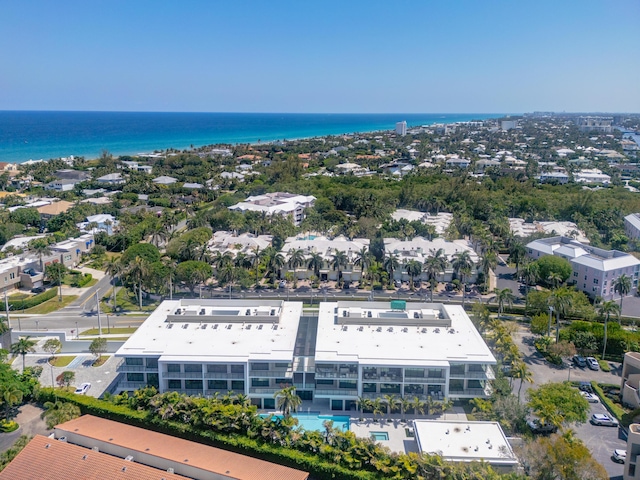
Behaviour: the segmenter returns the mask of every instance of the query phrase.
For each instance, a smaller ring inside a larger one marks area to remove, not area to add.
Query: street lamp
[[[79,332],[78,327],[78,323],[77,321],[75,322],[76,328],[76,339],[79,339]]]
[[[102,334],[101,320],[100,307],[98,293],[98,291],[95,292],[97,310],[98,320],[98,324],[99,336],[103,335]]]
[[[549,316],[548,327],[547,336],[550,336],[550,332],[552,319],[552,314],[554,310],[553,306],[550,305],[548,308],[549,310]]]
[[[571,371],[573,367],[573,365],[569,364],[568,369],[568,381],[567,379],[568,383],[570,381],[570,377]]]

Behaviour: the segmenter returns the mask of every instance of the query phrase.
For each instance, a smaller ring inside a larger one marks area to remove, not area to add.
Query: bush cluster
[[[85,274],[77,275],[75,275],[72,284],[73,287],[81,288],[85,286],[92,281],[92,274],[88,273]]]
[[[9,299],[8,302],[10,310],[17,310],[28,309],[36,306],[42,303],[55,297],[56,295],[56,288],[52,288],[44,292],[31,297],[19,300],[13,300]],[[0,311],[5,311],[5,303],[0,301]]]

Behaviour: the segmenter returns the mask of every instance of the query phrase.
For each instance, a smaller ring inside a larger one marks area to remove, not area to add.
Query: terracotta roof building
[[[290,480],[307,480],[309,473],[232,452],[109,420],[87,415],[59,425],[55,429],[56,438],[65,437],[68,442],[117,456],[131,456],[133,462],[154,467],[192,478],[207,480],[250,480],[267,479]]]
[[[186,477],[114,456],[40,435],[36,435],[31,441],[0,474],[1,480],[103,480],[123,479],[140,480],[182,480]]]
[[[37,209],[40,214],[43,218],[55,216],[66,212],[73,207],[74,203],[63,200],[59,200],[61,201],[54,202],[48,205],[42,206]]]

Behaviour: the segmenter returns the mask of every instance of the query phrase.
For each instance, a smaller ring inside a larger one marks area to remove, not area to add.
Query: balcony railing
[[[290,378],[294,375],[292,370],[252,370],[249,374],[250,377],[261,378]]]
[[[315,396],[321,395],[338,396],[358,396],[358,393],[356,389],[325,389],[321,390],[315,389]]]
[[[487,389],[479,388],[474,388],[472,389],[463,389],[449,390],[449,394],[452,396],[476,396],[478,397],[487,396],[491,393]]]
[[[143,365],[127,365],[123,363],[117,366],[117,372],[136,372],[140,373],[145,372],[158,372],[158,367],[147,367]]]
[[[204,378],[209,379],[243,379],[245,378],[244,374],[240,373],[210,373],[208,372],[204,374]]]
[[[490,378],[485,371],[468,371],[470,372],[459,373],[455,373],[451,372],[450,374],[450,378],[458,378],[456,379],[463,378],[484,379],[488,379]]]
[[[123,381],[125,382],[119,382],[118,387],[125,390],[134,390],[141,389],[147,386],[149,384],[146,382],[129,382]]]
[[[168,379],[203,379],[203,372],[163,372],[163,378]]]
[[[281,388],[277,388],[257,387],[250,387],[249,389],[249,393],[252,394],[270,394],[272,395],[281,390]]]
[[[342,378],[353,379],[358,379],[358,373],[348,373],[328,372],[324,372],[316,370],[315,378],[328,379],[338,379]]]

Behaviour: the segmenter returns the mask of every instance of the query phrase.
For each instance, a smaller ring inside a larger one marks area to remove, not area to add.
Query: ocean
[[[275,113],[172,113],[150,112],[67,112],[45,111],[0,111],[0,161],[20,163],[29,160],[57,158],[71,156],[83,156],[88,159],[97,158],[104,149],[115,155],[145,153],[168,148],[182,149],[220,143],[234,144],[263,142],[286,139],[295,139],[358,132],[366,132],[395,129],[395,122],[406,120],[409,126],[466,121],[501,117],[503,114],[297,114]]]

